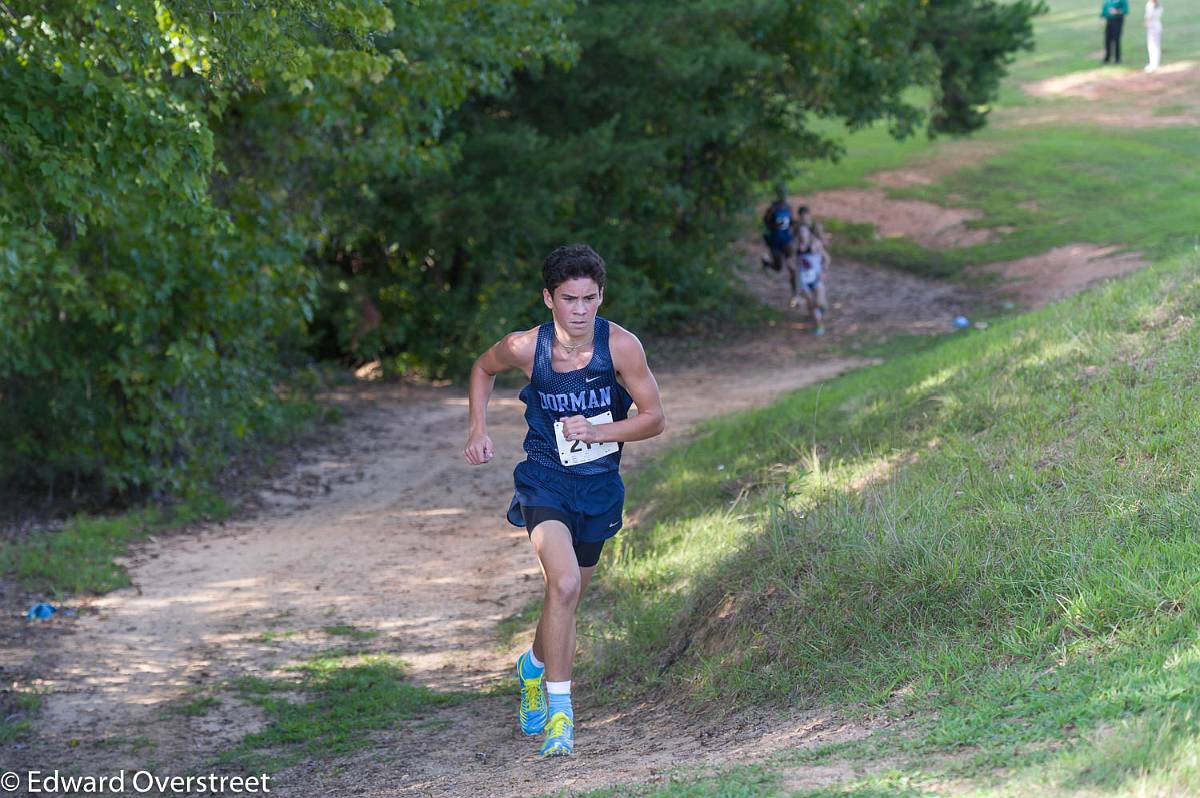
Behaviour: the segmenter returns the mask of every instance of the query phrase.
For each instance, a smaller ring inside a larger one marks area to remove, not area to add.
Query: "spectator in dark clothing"
[[[1124,20],[1129,11],[1127,0],[1104,0],[1100,16],[1105,20],[1105,55],[1103,63],[1121,63],[1121,53],[1120,46]]]

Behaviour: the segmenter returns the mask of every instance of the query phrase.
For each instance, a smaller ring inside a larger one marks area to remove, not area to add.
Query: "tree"
[[[1031,19],[1043,6],[1032,0],[880,0],[852,3],[799,3],[792,0],[691,0],[674,3],[595,0],[569,19],[568,32],[580,51],[570,69],[523,69],[509,92],[473,98],[446,120],[444,138],[460,142],[461,158],[451,169],[371,182],[369,199],[355,204],[356,221],[318,262],[325,288],[324,323],[344,342],[356,336],[354,304],[366,296],[379,306],[383,321],[360,347],[359,356],[386,356],[397,369],[416,368],[439,377],[463,372],[470,354],[513,327],[534,323],[539,311],[536,289],[541,256],[560,243],[586,239],[607,258],[616,276],[605,307],[639,328],[701,317],[725,300],[729,271],[723,259],[761,180],[785,174],[798,160],[835,157],[839,146],[820,132],[820,120],[837,119],[853,128],[885,121],[897,136],[910,135],[924,123],[932,133],[964,133],[983,124],[987,103],[1014,52],[1031,45]],[[929,88],[933,103],[925,109],[908,100],[912,87]]]
[[[0,445],[5,449],[0,481],[53,484],[65,474],[108,491],[177,490],[200,469],[218,463],[238,440],[277,421],[278,340],[301,335],[317,298],[314,274],[302,257],[320,235],[342,223],[327,216],[319,200],[386,163],[390,179],[450,159],[456,143],[442,135],[443,120],[468,93],[496,90],[514,66],[535,62],[542,44],[558,58],[571,54],[561,40],[560,5],[498,2],[482,17],[464,0],[421,5],[379,0],[283,0],[267,4],[233,0],[203,2],[73,0],[25,5],[0,3],[0,233]],[[321,174],[311,193],[282,168],[319,150],[313,162],[338,164],[336,175]],[[237,138],[260,111],[268,116],[249,143]],[[444,45],[460,33],[473,45],[468,53]],[[369,129],[361,130],[362,109],[379,108]],[[275,150],[281,131],[304,131],[282,140],[296,149]],[[463,28],[477,18],[502,27]],[[532,25],[540,36],[521,39]]]

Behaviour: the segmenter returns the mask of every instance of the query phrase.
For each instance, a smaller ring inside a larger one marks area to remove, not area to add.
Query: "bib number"
[[[564,436],[564,424],[559,420],[553,424],[560,460],[563,466],[573,466],[593,461],[614,453],[620,448],[616,442],[588,443],[578,440],[568,441]],[[610,410],[596,416],[587,418],[588,422],[594,425],[612,423],[614,419]]]

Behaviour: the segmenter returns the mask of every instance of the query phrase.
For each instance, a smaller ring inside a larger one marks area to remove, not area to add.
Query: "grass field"
[[[1081,101],[1036,99],[1019,90],[1023,82],[1096,69],[1102,30],[1096,3],[1077,0],[1054,0],[1050,12],[1036,21],[1037,48],[1014,63],[998,104],[998,122],[971,137],[987,155],[936,185],[887,191],[891,197],[925,199],[941,205],[977,209],[984,215],[971,225],[986,228],[1015,228],[978,247],[931,251],[902,238],[876,239],[871,229],[860,227],[838,237],[838,253],[844,256],[933,276],[950,277],[968,266],[1018,258],[1077,241],[1119,245],[1163,257],[1196,240],[1200,176],[1187,165],[1200,156],[1200,128],[1192,125],[1152,129],[1117,128],[1068,123]],[[802,195],[834,188],[868,186],[874,173],[950,157],[959,143],[946,138],[931,141],[922,135],[897,143],[881,125],[852,133],[831,126],[826,132],[843,142],[847,157],[836,163],[798,163],[792,184]],[[1200,4],[1168,2],[1165,6],[1164,65],[1200,59]],[[1109,67],[1110,75],[1139,70],[1146,62],[1141,5],[1133,2],[1124,40],[1126,57],[1123,67]],[[1014,107],[1058,108],[1061,123],[1035,129],[1011,124]],[[1200,99],[1194,91],[1179,102],[1168,97],[1153,110],[1151,116],[1194,112]],[[1119,112],[1120,99],[1108,101]]]
[[[1020,58],[1013,66],[1011,73],[1015,83],[1035,80],[1097,67],[1103,56],[1103,22],[1098,15],[1102,3],[1089,0],[1052,0],[1049,4],[1050,12],[1038,19],[1035,28],[1037,43],[1035,51]],[[1163,64],[1200,58],[1200,6],[1186,0],[1164,0]],[[1142,17],[1145,2],[1129,0],[1130,14],[1126,21],[1122,43],[1123,68],[1141,70],[1147,63],[1146,38]]]
[[[1049,101],[1032,98],[1020,89],[1021,83],[1099,68],[1103,52],[1102,24],[1098,12],[1100,4],[1091,0],[1050,0],[1049,13],[1035,20],[1035,50],[1020,55],[1010,68],[1010,77],[1003,85],[997,107],[1005,107],[1056,104]],[[866,185],[871,174],[905,165],[918,158],[935,158],[953,143],[945,138],[931,141],[920,134],[897,144],[882,125],[851,133],[832,125],[824,131],[840,139],[846,148],[846,157],[838,163],[805,163],[796,165],[797,189],[807,192],[839,187]],[[1200,3],[1164,0],[1164,40],[1163,65],[1200,60]],[[1133,0],[1123,39],[1125,62],[1121,67],[1107,67],[1115,71],[1137,71],[1146,65],[1145,37],[1141,19],[1142,4]],[[980,131],[973,137],[986,143],[1000,132],[993,126]],[[1167,102],[1161,107],[1176,112],[1182,110],[1177,103]]]
[[[125,554],[130,544],[160,532],[204,521],[219,520],[228,516],[232,510],[222,497],[206,492],[167,508],[149,507],[110,517],[79,515],[69,521],[56,533],[32,536],[22,541],[0,545],[0,572],[15,575],[26,588],[51,598],[92,593],[100,594],[130,585],[128,574],[114,559]]]
[[[952,276],[965,267],[1020,258],[1071,243],[1083,241],[1138,250],[1153,258],[1164,257],[1196,242],[1200,191],[1200,171],[1182,167],[1200,157],[1200,128],[1188,127],[1119,132],[1091,127],[1040,128],[1036,136],[1023,129],[995,130],[985,135],[1001,152],[952,174],[939,184],[891,191],[892,196],[927,200],[940,205],[978,209],[983,215],[973,226],[1013,229],[978,247],[931,251],[903,238],[875,238],[868,229],[839,236],[837,252],[847,257],[938,277]]]
[[[246,736],[236,748],[223,754],[222,761],[236,763],[251,772],[272,773],[306,759],[328,760],[372,745],[371,733],[387,729],[435,708],[456,704],[464,697],[453,693],[437,693],[405,681],[403,663],[385,654],[363,655],[349,649],[330,650],[290,669],[289,678],[271,679],[248,676],[231,685],[241,700],[261,707],[269,721],[263,730]],[[351,627],[328,627],[326,633],[360,639],[373,636]]]

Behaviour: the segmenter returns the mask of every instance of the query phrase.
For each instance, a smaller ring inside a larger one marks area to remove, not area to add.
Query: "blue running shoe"
[[[539,675],[533,678],[526,678],[524,674],[533,668],[526,670],[522,668],[528,656],[528,651],[518,659],[516,670],[517,675],[521,688],[521,698],[519,710],[519,719],[522,731],[527,735],[535,735],[541,733],[546,726],[548,715],[548,708],[543,686],[543,675]]]
[[[541,752],[542,757],[569,755],[573,753],[573,720],[566,712],[555,712],[546,725],[546,737]]]

